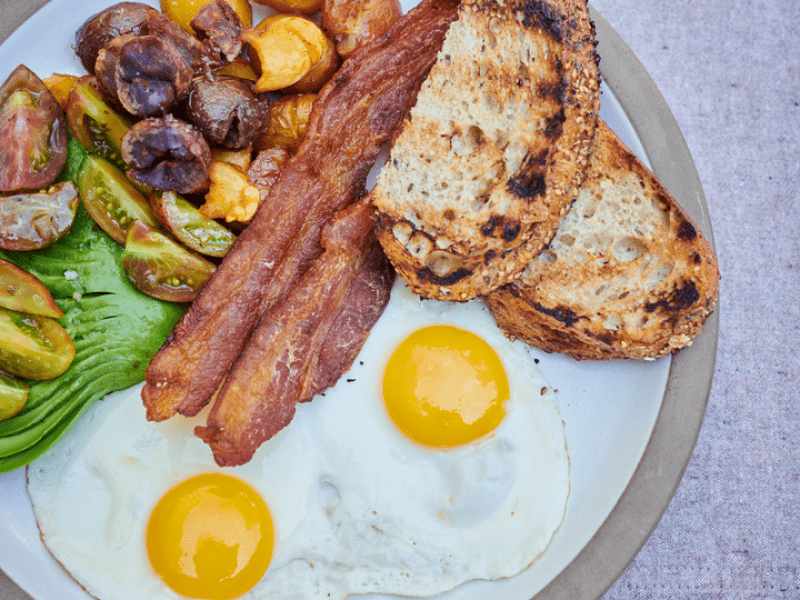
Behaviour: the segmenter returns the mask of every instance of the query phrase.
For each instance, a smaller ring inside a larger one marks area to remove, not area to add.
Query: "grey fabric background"
[[[605,595],[603,600],[654,599],[800,599],[800,357],[800,36],[800,0],[594,0],[593,4],[625,40],[650,73],[676,117],[696,163],[711,215],[721,271],[720,337],[715,378],[703,427],[685,476],[663,518],[630,567]],[[8,591],[2,600],[25,600],[23,592]],[[0,572],[0,590],[10,590],[6,576]]]
[[[603,599],[800,599],[800,327],[800,3],[796,0],[594,0],[593,5],[625,40],[656,82],[675,116],[692,152],[709,206],[721,272],[720,334],[716,371],[705,420],[691,460],[677,493],[655,531],[628,569]]]

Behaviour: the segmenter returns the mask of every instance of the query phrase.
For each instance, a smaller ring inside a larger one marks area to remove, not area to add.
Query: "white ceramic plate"
[[[718,326],[715,314],[693,346],[673,357],[653,362],[580,363],[564,357],[536,352],[543,374],[557,390],[570,453],[572,489],[564,521],[546,552],[527,570],[514,578],[493,582],[471,582],[437,598],[444,600],[463,600],[488,597],[500,600],[526,600],[532,598],[599,598],[627,566],[655,526],[673,494],[688,461],[702,421],[713,372]],[[636,153],[648,163],[711,240],[710,224],[697,173],[679,130],[658,91],[629,49],[597,13],[593,13],[600,41],[601,69],[604,79],[601,116]],[[88,596],[47,552],[40,540],[25,487],[24,469],[0,476],[0,568],[35,600],[88,600]],[[72,47],[74,31],[92,14],[112,4],[113,0],[52,0],[25,22],[0,47],[0,82],[21,62],[43,77],[55,72],[83,74]],[[0,15],[20,22],[30,11],[32,5],[24,0],[5,0]],[[386,598],[375,594],[364,598]]]

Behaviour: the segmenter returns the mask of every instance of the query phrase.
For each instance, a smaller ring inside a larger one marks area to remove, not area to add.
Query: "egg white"
[[[50,551],[90,594],[102,600],[181,598],[158,579],[148,561],[144,538],[150,511],[165,492],[179,482],[200,472],[219,471],[239,477],[259,490],[272,512],[277,540],[267,575],[243,599],[345,598],[348,594],[376,593],[433,596],[472,579],[495,579],[514,575],[529,566],[545,548],[562,521],[569,492],[569,461],[556,398],[523,344],[506,340],[481,302],[447,303],[419,299],[398,279],[389,304],[352,368],[333,389],[299,407],[291,424],[259,449],[251,463],[223,470],[214,463],[209,448],[192,434],[194,426],[205,422],[204,412],[192,419],[176,418],[163,423],[146,422],[138,386],[99,402],[60,443],[28,468],[28,488],[42,537]],[[503,422],[491,434],[472,444],[448,450],[431,450],[407,439],[391,422],[381,400],[382,370],[393,349],[413,330],[432,324],[449,324],[477,333],[498,352],[509,379],[511,395]]]

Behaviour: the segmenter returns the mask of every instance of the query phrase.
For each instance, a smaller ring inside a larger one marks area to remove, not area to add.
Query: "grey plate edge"
[[[703,423],[715,369],[719,328],[719,304],[693,343],[673,356],[662,405],[650,439],[637,468],[622,496],[601,527],[582,550],[559,575],[535,596],[535,600],[595,600],[603,596],[629,566],[655,529],[672,500],[690,460]],[[679,126],[662,95],[644,67],[616,31],[591,5],[590,15],[595,24],[603,78],[622,106],[642,144],[657,177],[687,212],[714,248],[714,242],[710,217],[697,170]]]
[[[719,322],[719,306],[708,320],[701,334],[692,345],[674,356],[661,409],[649,442],[637,469],[622,496],[602,526],[576,558],[547,586],[535,596],[536,600],[597,600],[610,588],[633,560],[659,522],[679,485],[699,435],[710,391],[716,357]],[[631,122],[658,177],[687,211],[709,241],[714,246],[711,222],[698,174],[678,124],[650,76],[622,39],[602,16],[590,6],[590,15],[595,23],[601,58],[601,67],[605,81],[619,101]],[[3,2],[0,6],[0,43],[49,0],[31,0],[27,2]],[[1,598],[27,597],[11,580],[7,579],[8,589],[0,588]]]

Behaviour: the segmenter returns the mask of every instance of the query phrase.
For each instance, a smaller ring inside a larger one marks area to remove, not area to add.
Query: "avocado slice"
[[[123,248],[100,229],[81,204],[70,232],[50,247],[32,252],[0,252],[1,256],[38,277],[50,291],[56,303],[65,314],[58,320],[75,344],[75,358],[67,371],[55,379],[40,382],[28,381],[30,393],[26,404],[15,416],[0,422],[0,472],[6,472],[27,464],[46,451],[96,402],[112,392],[128,388],[143,381],[147,365],[187,308],[187,304],[159,301],[139,292],[126,277],[122,268]],[[85,152],[73,139],[63,178],[74,180]]]

